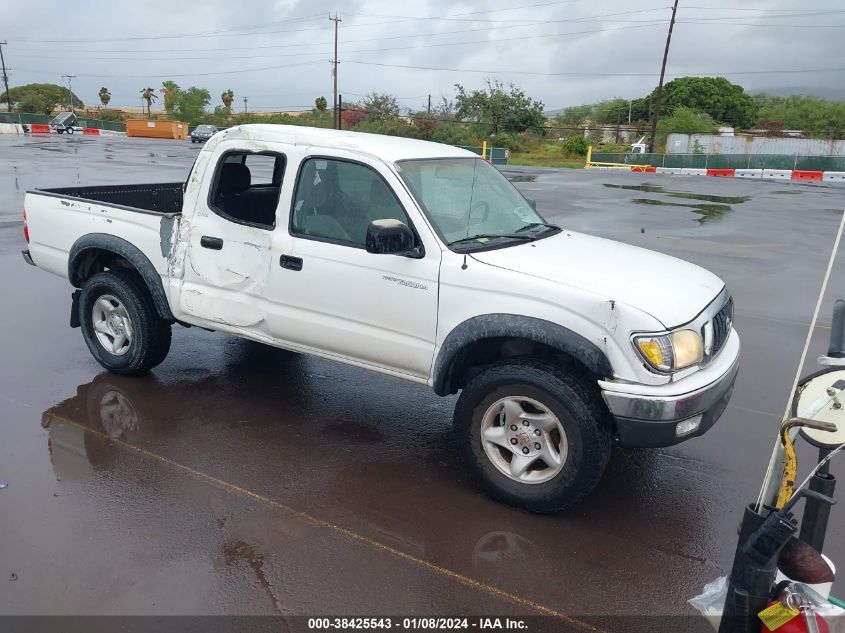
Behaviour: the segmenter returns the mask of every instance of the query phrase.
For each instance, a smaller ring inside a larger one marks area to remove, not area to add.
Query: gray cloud
[[[618,96],[630,98],[644,95],[656,85],[669,15],[669,0],[572,0],[554,3],[528,0],[457,2],[430,0],[414,4],[372,0],[241,2],[210,0],[192,5],[158,0],[102,3],[82,0],[73,4],[72,16],[63,22],[54,17],[67,14],[67,2],[4,0],[3,20],[6,58],[12,85],[34,82],[60,82],[61,74],[75,73],[74,90],[87,104],[96,104],[99,86],[110,88],[113,106],[138,106],[140,88],[172,78],[183,86],[207,86],[216,105],[223,90],[233,88],[238,108],[247,94],[251,108],[309,107],[317,95],[331,96],[332,29],[328,11],[341,12],[340,91],[348,101],[373,90],[397,94],[403,106],[422,107],[428,94],[452,96],[454,83],[477,88],[489,75],[520,86],[550,109]],[[723,74],[752,91],[809,92],[845,99],[845,71],[732,75],[739,71],[814,69],[841,66],[841,38],[845,30],[845,11],[837,0],[819,0],[810,10],[797,1],[760,0],[752,10],[724,0],[681,0],[668,68],[670,75],[706,73]],[[370,65],[374,63],[459,70],[429,70]],[[587,75],[548,76],[517,73],[583,73]],[[451,17],[447,19],[405,19],[401,16]],[[511,10],[496,10],[530,4],[543,5]],[[830,11],[824,14],[796,15],[812,11]]]

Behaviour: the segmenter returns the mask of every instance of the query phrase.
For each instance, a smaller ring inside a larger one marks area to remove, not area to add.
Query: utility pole
[[[338,122],[337,129],[340,130],[342,129],[342,113],[343,109],[342,106],[342,96],[340,93],[338,96]]]
[[[429,93],[428,98],[427,113],[430,117],[431,113],[431,96]]]
[[[671,17],[663,58],[659,82],[655,96],[654,107],[652,114],[651,128],[649,142],[649,151],[653,153],[662,95],[664,79],[671,39],[679,0],[674,0]]]
[[[67,74],[69,75],[62,75],[62,78],[68,80],[69,102],[70,111],[73,112],[73,102],[72,83],[72,79],[77,77],[74,75]]]
[[[244,112],[246,115],[247,111],[247,107],[248,97],[246,96],[243,97],[244,107]]]
[[[334,22],[334,58],[331,63],[333,64],[333,116],[334,129],[340,129],[340,105],[338,101],[338,28],[339,24],[342,20],[337,12],[333,17],[329,14],[329,20]]]
[[[3,55],[2,48],[3,45],[7,45],[7,43],[4,39],[4,41],[0,42],[0,62],[2,65],[3,80],[5,87],[5,91],[7,99],[7,106],[9,113],[12,110],[8,84],[7,72]]]

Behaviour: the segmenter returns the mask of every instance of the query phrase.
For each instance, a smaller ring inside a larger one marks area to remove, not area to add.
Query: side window
[[[267,152],[255,153],[232,151],[223,155],[217,165],[209,197],[209,204],[213,211],[225,218],[236,222],[248,224],[267,229],[273,229],[285,166],[285,158],[282,154]]]
[[[409,220],[396,196],[385,181],[374,169],[361,164],[328,158],[312,158],[306,160],[302,166],[294,197],[291,224],[292,234],[338,242],[360,247],[365,245],[367,228],[372,221],[379,219],[395,219],[407,224]]]

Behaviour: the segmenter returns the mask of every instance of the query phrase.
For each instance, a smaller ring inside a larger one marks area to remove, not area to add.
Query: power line
[[[385,67],[434,71],[487,74],[492,75],[502,74],[507,75],[526,75],[556,77],[655,77],[655,72],[639,73],[565,72],[552,72],[524,71],[500,69],[475,69],[420,66],[393,64],[347,59],[347,63]],[[746,71],[726,71],[722,70],[710,72],[698,71],[692,71],[665,73],[670,76],[754,75],[767,74],[787,74],[821,72],[845,72],[845,67],[837,68],[791,69],[781,69]]]
[[[553,20],[543,20],[522,24],[436,32],[422,33],[344,40],[345,44],[368,42],[436,36],[518,28],[522,28],[544,24],[577,21],[587,21],[603,17],[635,13],[649,12],[664,9],[665,7],[652,8],[585,18],[580,18]],[[293,44],[201,49],[156,49],[134,50],[121,49],[115,50],[77,50],[71,52],[76,53],[133,53],[139,55],[144,55],[153,52],[181,53],[186,52],[215,52],[243,50],[286,48],[332,44],[329,40],[322,42],[314,42],[305,44],[297,43]],[[638,21],[643,24],[656,22],[654,20]],[[63,58],[67,57],[66,53],[56,54]],[[24,55],[28,58],[37,58],[32,55]],[[250,56],[241,58],[252,58],[261,56]],[[52,57],[39,57],[47,60]],[[204,59],[202,58],[182,58],[186,59]],[[111,56],[103,59],[115,59]],[[238,59],[233,56],[228,59]],[[144,58],[145,62],[151,58]],[[275,57],[279,55],[271,55]]]

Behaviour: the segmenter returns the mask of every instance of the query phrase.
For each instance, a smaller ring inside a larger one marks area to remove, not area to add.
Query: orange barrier
[[[51,131],[49,124],[31,124],[30,127],[31,133],[36,134],[49,134]]]
[[[707,169],[707,176],[726,177],[735,177],[735,169],[731,168],[729,169]]]
[[[647,165],[635,165],[630,167],[632,172],[651,173],[656,173],[656,167]]]
[[[791,178],[793,180],[800,180],[821,181],[823,178],[823,171],[805,170],[793,170]]]
[[[100,129],[98,128],[91,128],[85,127],[83,133],[85,135],[100,135]]]

